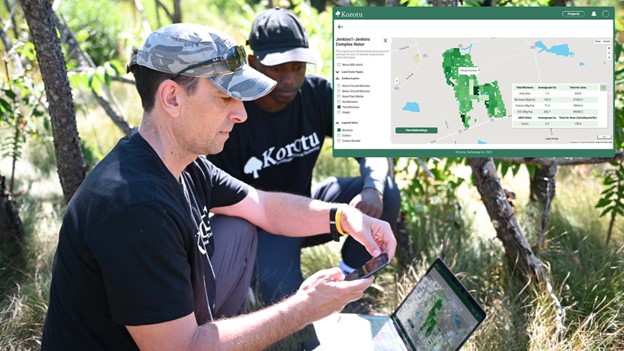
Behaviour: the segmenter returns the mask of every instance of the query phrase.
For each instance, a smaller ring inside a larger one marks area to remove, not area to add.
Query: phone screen
[[[348,274],[345,278],[345,280],[349,280],[362,279],[366,278],[370,276],[381,269],[389,264],[389,260],[387,254],[383,253],[383,254],[373,258],[367,262],[360,268]]]

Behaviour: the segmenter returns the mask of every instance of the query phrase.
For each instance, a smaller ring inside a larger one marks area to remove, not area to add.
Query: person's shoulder
[[[167,194],[171,197],[176,191],[175,187],[177,183],[174,176],[170,173],[157,155],[143,139],[134,134],[122,138],[112,151],[90,172],[81,186],[81,194],[88,199],[97,199],[102,202],[110,201],[122,204],[131,204],[143,201],[156,201]],[[158,188],[164,191],[153,191]]]
[[[210,161],[207,156],[202,155],[197,157],[194,161],[185,168],[185,172],[193,173],[194,172],[200,172],[206,177],[213,173],[217,173],[222,170]]]
[[[305,80],[302,89],[304,90],[309,89],[309,90],[321,92],[322,91],[328,93],[332,90],[332,86],[331,82],[327,79],[321,76],[313,74],[306,74]]]
[[[217,183],[226,176],[229,174],[223,170],[218,166],[213,163],[208,157],[202,155],[197,158],[190,164],[185,168],[184,172],[188,174],[195,182],[198,182],[210,184],[217,182]]]
[[[330,85],[331,87],[331,82],[327,79],[326,78],[319,75],[308,73],[305,77],[305,82],[306,84],[317,85]]]
[[[196,160],[185,169],[185,173],[187,173],[198,187],[203,187],[218,188],[222,189],[227,188],[236,188],[237,191],[246,187],[245,183],[241,182],[219,167],[211,162],[206,156],[199,156]]]

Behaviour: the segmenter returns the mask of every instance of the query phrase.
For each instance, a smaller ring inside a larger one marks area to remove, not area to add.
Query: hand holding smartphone
[[[367,262],[360,268],[346,275],[344,280],[347,281],[366,278],[372,275],[389,264],[390,261],[386,253],[382,253],[382,254],[378,256],[373,258]]]

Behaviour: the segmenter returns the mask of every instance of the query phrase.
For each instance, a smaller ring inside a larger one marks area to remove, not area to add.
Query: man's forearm
[[[343,308],[348,302],[361,298],[364,292],[372,283],[373,278],[343,281],[343,276],[338,267],[315,272],[303,282],[296,294],[276,304],[252,313],[228,319],[218,320],[198,327],[194,312],[177,319],[155,324],[126,327],[139,348],[145,351],[192,350],[261,350],[311,323]]]
[[[293,236],[307,236],[329,232],[329,212],[332,206],[326,203],[301,196],[283,193],[264,192],[258,191],[260,197],[266,212],[266,222],[259,226],[271,233]]]
[[[174,320],[156,324],[126,327],[139,348],[145,351],[186,350],[261,350],[303,327],[307,324],[324,316],[314,312],[319,308],[313,308],[305,299],[305,295],[297,294],[279,303],[253,313],[229,319],[220,320],[199,326],[197,325],[194,312],[185,316]],[[324,311],[327,315],[331,312]]]
[[[271,233],[299,237],[328,233],[330,232],[329,216],[331,208],[336,205],[296,195],[282,193],[264,192],[250,187],[247,196],[242,200],[234,205],[212,209],[214,213],[241,217]],[[343,205],[339,219],[341,228],[365,246],[371,255],[375,255],[379,250],[380,243],[386,245],[390,239],[393,253],[395,242],[391,229],[387,223],[367,216],[354,207]]]
[[[193,350],[258,350],[267,348],[272,344],[309,324],[334,312],[341,311],[348,302],[361,298],[364,292],[373,282],[373,278],[360,279],[353,281],[343,281],[343,275],[338,268],[316,272],[304,281],[296,294],[274,305],[247,315],[218,321],[198,327],[193,338]]]
[[[276,304],[255,312],[237,317],[215,321],[198,327],[193,342],[193,350],[264,350],[272,344],[297,331],[313,321],[314,314],[305,310],[306,306],[299,295],[295,295]]]

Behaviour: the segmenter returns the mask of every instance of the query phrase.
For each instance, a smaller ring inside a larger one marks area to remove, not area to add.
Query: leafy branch
[[[612,165],[618,168],[606,171],[603,181],[604,189],[601,194],[599,201],[595,208],[601,208],[603,210],[600,216],[610,215],[609,227],[607,233],[606,244],[609,244],[615,221],[617,216],[624,216],[624,165],[620,158],[619,162],[613,162]]]
[[[78,69],[73,72],[78,74],[68,77],[73,84],[86,85],[90,90],[100,105],[119,128],[125,133],[129,133],[133,126],[129,124],[121,112],[115,112],[121,110],[119,104],[110,88],[112,80],[120,80],[113,77],[120,77],[123,70],[117,64],[110,62],[106,62],[101,66],[96,66],[94,62],[87,52],[81,49],[73,33],[63,20],[54,14],[55,24],[61,34],[62,40],[69,45],[69,56],[74,58],[78,64]]]
[[[39,134],[35,121],[33,117],[39,117],[46,116],[45,109],[41,105],[41,101],[43,97],[43,88],[35,84],[29,76],[21,75],[14,79],[10,79],[10,75],[7,63],[5,61],[5,70],[7,78],[7,82],[2,85],[0,92],[0,132],[4,129],[9,130],[10,135],[2,140],[6,141],[0,145],[0,151],[4,157],[9,157],[12,161],[11,177],[9,183],[9,190],[12,194],[14,190],[14,184],[16,164],[17,160],[21,157],[23,148],[27,140],[26,136],[31,135],[38,136]],[[43,125],[45,129],[49,129],[49,119],[44,119]]]

